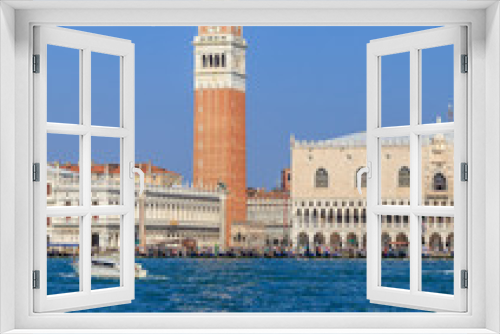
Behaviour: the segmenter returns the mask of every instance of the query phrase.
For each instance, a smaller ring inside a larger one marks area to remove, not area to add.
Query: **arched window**
[[[437,173],[434,175],[433,186],[433,190],[436,191],[446,191],[447,189],[447,181],[445,176],[441,173]]]
[[[327,188],[328,186],[328,173],[324,168],[320,168],[316,171],[315,178],[315,187],[318,188]]]
[[[209,66],[212,67],[213,67],[213,57],[211,54],[209,57]]]
[[[203,67],[207,67],[207,59],[206,55],[203,55],[202,58]]]
[[[222,54],[221,57],[221,65],[222,67],[226,67],[226,63],[225,54]]]
[[[361,179],[361,187],[367,188],[367,173],[363,173]],[[360,169],[364,167],[360,167],[356,170],[355,179],[355,185],[357,188],[357,174]]]
[[[219,67],[219,56],[217,53],[214,58],[215,63],[215,67]]]
[[[398,181],[399,187],[409,187],[410,185],[410,169],[406,166],[404,166],[400,168],[398,176]]]

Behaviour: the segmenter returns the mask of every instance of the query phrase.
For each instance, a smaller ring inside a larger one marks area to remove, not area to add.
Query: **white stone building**
[[[225,217],[224,218],[225,192],[215,189],[199,189],[186,185],[161,185],[156,182],[151,183],[147,181],[154,178],[147,178],[144,193],[137,197],[135,206],[136,236],[136,242],[143,251],[151,247],[159,248],[182,247],[184,241],[194,242],[198,249],[219,247],[223,245]],[[48,168],[47,183],[47,206],[79,206],[79,175],[77,170],[66,165],[50,164]],[[54,217],[47,219],[47,237],[49,249],[67,252],[69,247],[71,253],[78,247],[80,226],[79,217]],[[92,180],[92,205],[119,205],[120,198],[119,171],[110,165],[105,165],[103,169],[93,167]],[[101,250],[118,250],[120,243],[120,216],[94,216],[92,220],[92,246]]]

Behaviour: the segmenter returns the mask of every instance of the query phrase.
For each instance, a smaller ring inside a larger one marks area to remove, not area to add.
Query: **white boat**
[[[120,278],[120,265],[116,258],[110,257],[97,257],[92,259],[91,272],[92,277],[110,278]],[[143,278],[147,276],[147,270],[143,269],[141,264],[135,262],[135,278]],[[74,261],[71,265],[77,274],[79,273],[79,263]]]

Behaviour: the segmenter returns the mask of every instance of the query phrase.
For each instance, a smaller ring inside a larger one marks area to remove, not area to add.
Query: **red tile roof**
[[[93,164],[91,168],[91,172],[95,174],[101,174],[106,173],[106,168],[108,173],[109,174],[120,174],[120,164]],[[147,163],[140,163],[135,166],[141,168],[146,174],[150,172],[153,174],[171,174],[175,176],[180,176],[180,174],[157,166],[151,165]],[[75,172],[79,172],[79,165],[67,163],[67,164],[60,165],[60,168],[68,171]]]

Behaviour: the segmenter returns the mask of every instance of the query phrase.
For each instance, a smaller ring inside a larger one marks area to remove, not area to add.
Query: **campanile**
[[[225,219],[226,225],[224,233],[225,237],[225,247],[231,246],[231,224],[236,221],[246,221],[246,185],[245,106],[245,84],[246,80],[245,55],[247,45],[242,36],[242,27],[230,26],[200,26],[193,43],[194,47],[194,79],[195,83],[194,104],[194,126],[193,181],[196,186],[203,187],[225,186],[228,193],[226,201]]]

